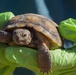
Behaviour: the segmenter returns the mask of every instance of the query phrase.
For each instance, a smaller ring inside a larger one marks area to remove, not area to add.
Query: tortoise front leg
[[[51,59],[48,47],[47,46],[45,43],[39,42],[38,45],[38,53],[39,65],[41,72],[45,73],[49,73],[51,70]]]
[[[37,43],[38,47],[38,52],[39,66],[40,70],[45,74],[46,73],[49,75],[50,75],[51,67],[51,58],[49,49],[47,45],[47,42],[46,44],[44,40],[48,41],[46,40],[48,39],[44,39],[46,38],[41,34],[39,32],[35,32],[38,39],[38,45]]]
[[[12,41],[12,34],[2,30],[0,30],[0,42],[4,43],[8,43]]]

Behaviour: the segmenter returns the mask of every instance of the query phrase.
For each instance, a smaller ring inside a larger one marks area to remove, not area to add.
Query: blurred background
[[[0,13],[4,12],[9,11],[13,12],[15,15],[29,13],[34,13],[43,15],[51,19],[57,23],[58,24],[63,20],[70,18],[72,18],[76,19],[76,0],[0,0]],[[17,68],[14,73],[14,75],[35,75],[33,72],[23,68]],[[69,40],[65,40],[65,47],[71,47],[72,46],[72,42],[68,41]]]

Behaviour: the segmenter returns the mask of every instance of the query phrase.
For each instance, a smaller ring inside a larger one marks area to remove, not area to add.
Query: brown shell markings
[[[47,44],[46,45],[44,44],[39,45],[39,50],[41,45],[42,48],[43,46],[43,51],[39,51],[38,55],[39,53],[39,60],[40,66],[39,64],[41,71],[45,72],[43,73],[47,72],[48,73],[51,69],[51,58],[50,54],[49,49],[54,49],[62,46],[62,44],[60,36],[57,29],[58,25],[56,23],[49,19],[41,15],[29,13],[27,14],[19,15],[14,17],[6,23],[6,24],[3,28],[3,30],[7,31],[14,30],[16,28],[27,28],[28,27],[35,30],[35,31],[39,33],[39,37],[41,34],[42,38],[39,39],[44,39],[45,41],[45,43],[47,39],[49,42],[47,42],[49,44],[51,44],[47,47],[46,48]],[[46,49],[44,49],[43,45],[44,47],[45,45]],[[43,62],[44,61],[46,62]]]

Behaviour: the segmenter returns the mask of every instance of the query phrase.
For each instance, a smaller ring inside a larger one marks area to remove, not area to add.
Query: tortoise
[[[38,57],[39,63],[38,61],[40,70],[41,71],[44,73],[49,73],[51,70],[51,57],[50,50],[53,50],[57,48],[62,47],[62,43],[61,38],[59,34],[57,29],[58,27],[58,25],[53,21],[49,19],[44,16],[37,14],[29,13],[24,14],[18,15],[9,20],[4,26],[2,30],[0,30],[0,42],[6,43],[10,45],[12,44],[12,42],[17,45],[24,46],[32,48],[34,48],[38,49]]]

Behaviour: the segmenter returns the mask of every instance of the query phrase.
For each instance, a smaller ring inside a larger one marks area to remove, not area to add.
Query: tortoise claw
[[[51,71],[45,72],[44,72],[40,70],[41,73],[43,73],[43,75],[50,75]]]

